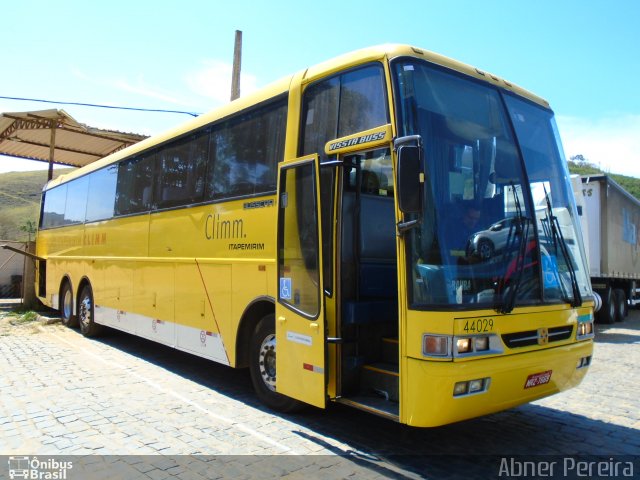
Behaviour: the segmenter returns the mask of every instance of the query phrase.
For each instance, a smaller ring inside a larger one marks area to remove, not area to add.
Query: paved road
[[[254,397],[248,373],[228,368],[116,331],[99,340],[89,340],[59,324],[10,326],[0,318],[0,455],[37,455],[41,457],[75,455],[75,474],[84,469],[84,478],[112,478],[114,465],[119,464],[121,478],[245,478],[277,478],[288,473],[289,478],[486,478],[488,472],[498,479],[501,458],[537,455],[557,455],[548,459],[601,454],[607,459],[636,461],[634,475],[640,475],[640,406],[637,369],[640,364],[640,311],[632,311],[626,322],[610,326],[598,326],[594,358],[588,376],[580,387],[547,399],[487,417],[433,429],[414,429],[335,404],[326,411],[312,409],[296,415],[280,415],[264,409]],[[0,477],[9,475],[0,457]],[[150,456],[118,458],[123,455]]]

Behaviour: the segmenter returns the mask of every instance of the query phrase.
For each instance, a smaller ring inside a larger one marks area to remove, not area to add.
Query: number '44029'
[[[489,332],[493,331],[494,326],[494,322],[493,318],[481,318],[479,319],[473,319],[466,322],[463,330],[467,333],[482,333]]]

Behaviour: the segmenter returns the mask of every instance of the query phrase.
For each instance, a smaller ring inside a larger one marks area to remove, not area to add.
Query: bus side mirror
[[[421,176],[422,172],[421,165],[421,147],[416,145],[402,145],[398,147],[397,162],[397,192],[400,211],[406,214],[415,213],[421,213],[422,208],[421,189]]]

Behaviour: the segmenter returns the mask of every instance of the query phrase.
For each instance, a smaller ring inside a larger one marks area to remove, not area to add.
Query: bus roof
[[[427,61],[464,74],[512,92],[544,107],[549,108],[547,101],[522,88],[495,75],[439,54],[407,45],[393,44],[384,44],[355,51],[342,55],[309,68],[300,73],[305,84],[339,71],[368,62],[386,60],[407,56],[422,58]],[[289,75],[253,93],[219,107],[157,135],[152,136],[142,141],[65,175],[61,175],[47,184],[45,190],[75,178],[79,177],[125,158],[154,147],[190,131],[222,119],[251,106],[287,92],[294,75]]]

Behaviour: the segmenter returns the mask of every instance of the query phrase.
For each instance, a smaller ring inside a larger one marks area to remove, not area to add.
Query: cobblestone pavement
[[[491,467],[498,478],[497,458],[508,456],[552,455],[559,456],[601,455],[607,457],[640,454],[640,406],[637,369],[640,364],[640,311],[632,311],[624,323],[598,327],[593,362],[586,380],[577,388],[540,401],[491,416],[433,429],[414,429],[339,405],[332,405],[325,411],[310,409],[295,415],[281,415],[264,409],[254,396],[248,372],[235,370],[119,332],[113,332],[98,340],[85,339],[76,331],[58,325],[10,325],[0,318],[0,455],[76,456],[92,474],[102,470],[86,459],[106,458],[113,463],[117,457],[94,456],[150,455],[154,457],[128,457],[119,478],[225,478],[233,474],[236,478],[348,478],[482,478]],[[226,463],[225,469],[212,473],[210,455]],[[190,455],[173,462],[167,456]],[[0,478],[8,472],[0,462]],[[113,478],[113,473],[105,473],[98,478]]]

